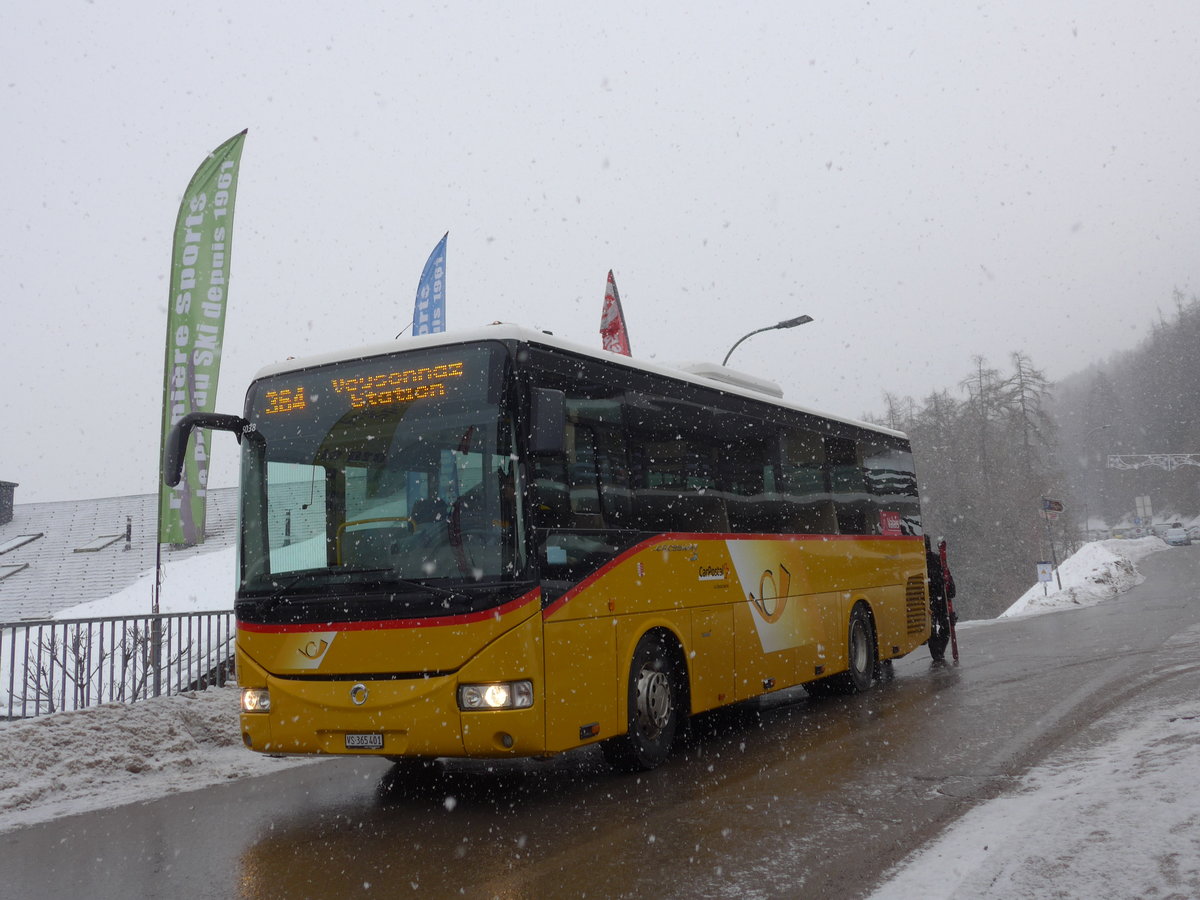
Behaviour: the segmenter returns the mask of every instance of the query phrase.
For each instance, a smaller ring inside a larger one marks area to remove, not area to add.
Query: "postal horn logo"
[[[287,665],[302,669],[314,669],[319,668],[328,652],[333,641],[336,636],[336,632],[297,634],[284,651],[288,654],[296,653],[285,657]]]
[[[316,641],[310,641],[302,647],[298,648],[299,653],[311,660],[318,660],[323,657],[329,646],[328,642],[323,639]]]
[[[781,618],[785,609],[790,585],[790,572],[781,563],[779,567],[780,572],[779,583],[777,587],[774,575],[770,569],[765,570],[760,578],[759,595],[756,599],[753,593],[749,593],[749,598],[754,608],[767,624],[773,624]]]

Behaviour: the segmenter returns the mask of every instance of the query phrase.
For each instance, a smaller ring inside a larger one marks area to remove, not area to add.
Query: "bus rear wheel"
[[[682,671],[666,639],[662,635],[647,634],[639,642],[633,654],[627,688],[627,733],[602,742],[602,750],[610,765],[622,771],[642,771],[655,768],[668,757],[679,726],[683,692],[680,686]]]
[[[869,690],[879,665],[873,623],[864,603],[859,603],[852,609],[847,632],[848,669],[844,672],[805,685],[806,691],[815,698],[832,694],[854,694]]]
[[[877,653],[873,626],[865,606],[860,603],[852,611],[848,631],[848,648],[849,666],[843,677],[843,684],[846,693],[856,693],[868,690],[871,686],[875,669]]]

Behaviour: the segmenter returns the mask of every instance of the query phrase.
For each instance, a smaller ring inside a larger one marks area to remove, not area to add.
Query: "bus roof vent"
[[[765,394],[778,398],[783,398],[783,390],[774,382],[707,361],[690,361],[677,364],[677,368],[690,374]]]

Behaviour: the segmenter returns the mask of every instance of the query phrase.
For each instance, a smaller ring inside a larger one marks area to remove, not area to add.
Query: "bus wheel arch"
[[[623,684],[626,694],[626,732],[603,741],[601,746],[605,757],[614,768],[624,771],[643,771],[651,769],[665,761],[676,739],[682,732],[690,712],[689,680],[684,649],[677,636],[667,628],[657,627],[646,631],[635,646]]]
[[[854,604],[845,625],[847,669],[843,672],[805,684],[806,691],[815,698],[834,694],[853,694],[868,691],[880,667],[876,625],[873,612],[866,600],[860,598]]]

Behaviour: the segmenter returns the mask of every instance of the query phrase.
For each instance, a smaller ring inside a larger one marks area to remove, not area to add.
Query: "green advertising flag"
[[[186,457],[181,481],[174,489],[164,486],[161,475],[162,453],[170,428],[189,412],[212,412],[216,399],[229,280],[235,197],[246,130],[216,148],[195,172],[183,196],[174,232],[165,353],[164,398],[160,452],[160,488],[159,543],[191,546],[203,542],[209,459],[209,431],[195,431]]]

